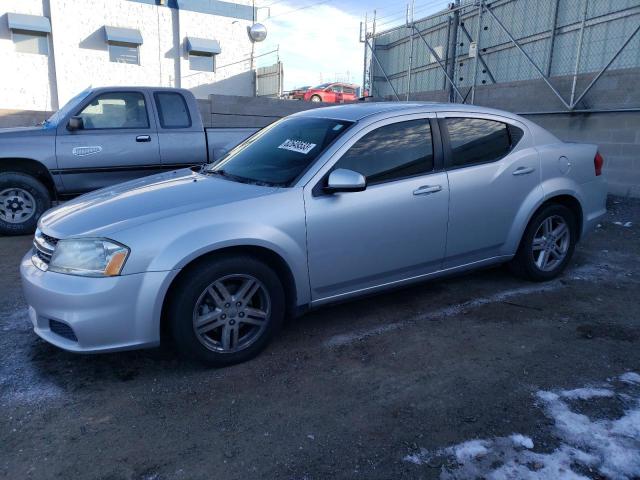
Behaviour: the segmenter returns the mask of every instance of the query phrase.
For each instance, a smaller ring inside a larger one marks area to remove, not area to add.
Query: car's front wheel
[[[549,204],[536,213],[529,223],[526,229],[517,253],[510,265],[512,271],[522,277],[535,281],[545,281],[557,277],[564,269],[569,262],[574,252],[578,229],[575,214],[566,206],[558,204]]]
[[[310,100],[312,101],[310,102],[320,102],[322,101],[321,97],[317,95],[313,95]]]
[[[255,258],[246,256],[234,256],[227,258],[214,258],[206,260],[187,271],[173,290],[167,313],[172,336],[178,348],[182,353],[193,357],[210,366],[223,366],[243,362],[253,357],[263,350],[282,325],[285,314],[285,297],[283,287],[276,273],[268,266]]]
[[[48,189],[38,180],[32,176],[18,172],[1,172],[0,177],[0,235],[24,235],[34,233],[39,217],[52,205]]]

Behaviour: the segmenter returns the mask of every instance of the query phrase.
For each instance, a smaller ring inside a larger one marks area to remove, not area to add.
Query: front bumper
[[[164,292],[173,272],[151,272],[103,278],[82,277],[43,271],[33,266],[30,251],[22,260],[20,268],[24,294],[29,306],[29,317],[33,324],[35,333],[48,342],[65,350],[84,353],[95,353],[157,346],[160,341],[160,317]],[[77,341],[73,340],[73,335],[61,335],[59,329],[50,327],[59,322],[71,328]]]

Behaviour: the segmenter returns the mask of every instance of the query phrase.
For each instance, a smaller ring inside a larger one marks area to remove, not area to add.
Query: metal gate
[[[279,61],[272,65],[258,68],[256,72],[256,95],[261,96],[274,97],[279,98],[283,92],[283,67],[282,62]]]

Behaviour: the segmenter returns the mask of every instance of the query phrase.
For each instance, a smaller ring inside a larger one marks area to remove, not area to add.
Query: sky
[[[406,2],[390,0],[264,0],[255,2],[258,9],[258,21],[268,27],[267,39],[258,45],[256,55],[275,50],[279,45],[279,55],[284,67],[284,91],[305,85],[314,86],[327,81],[346,81],[361,85],[363,76],[364,44],[359,41],[360,22],[365,18],[365,12],[370,20],[373,15],[373,10],[377,9],[379,31],[401,24],[405,20]],[[446,7],[447,0],[415,0],[415,16],[428,14]],[[274,64],[277,57],[274,53],[257,58],[257,67]]]

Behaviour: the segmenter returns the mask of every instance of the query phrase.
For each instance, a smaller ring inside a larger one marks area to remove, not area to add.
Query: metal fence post
[[[479,0],[477,25],[476,40],[476,51],[474,65],[473,81],[471,93],[471,98],[470,103],[474,105],[475,99],[475,92],[476,88],[478,67],[479,59],[480,48],[481,28],[483,8],[483,0]]]
[[[575,91],[576,89],[577,79],[579,71],[580,61],[584,37],[585,26],[587,14],[588,10],[589,0],[585,0],[584,8],[580,30],[580,34],[577,49],[576,59],[574,69],[574,73],[572,82],[572,86],[570,100],[570,105],[574,105]]]
[[[450,79],[452,79],[454,76],[457,53],[457,37],[459,25],[459,14],[460,0],[455,0],[451,29],[452,32],[448,49],[448,56],[447,60],[449,61],[445,74]],[[451,80],[449,88],[449,102],[453,104],[456,100],[455,91],[454,92],[455,86]]]

